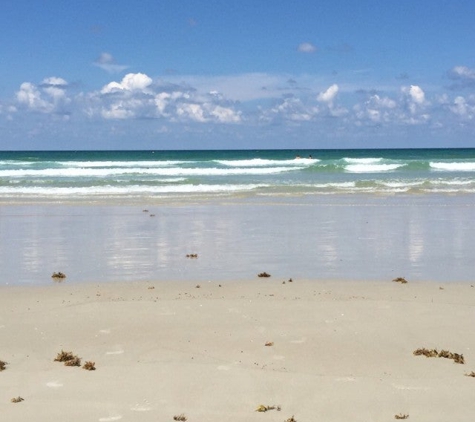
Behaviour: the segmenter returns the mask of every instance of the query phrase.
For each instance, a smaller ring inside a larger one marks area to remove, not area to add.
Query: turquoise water
[[[338,194],[469,194],[475,192],[475,149],[415,149],[373,150],[258,150],[184,151],[44,151],[0,152],[0,201],[86,201],[99,202],[113,200],[158,200],[225,197],[230,196],[258,196],[275,195],[284,196]]]

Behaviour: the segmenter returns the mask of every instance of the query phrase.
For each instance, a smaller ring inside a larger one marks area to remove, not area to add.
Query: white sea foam
[[[161,176],[217,176],[240,175],[257,175],[274,174],[298,170],[298,168],[289,167],[237,168],[224,169],[214,168],[184,168],[174,167],[172,168],[104,168],[99,169],[91,168],[70,168],[60,169],[54,168],[38,170],[4,170],[0,171],[0,177],[95,177],[118,176],[122,175],[139,174]]]
[[[377,163],[382,161],[382,158],[344,158],[343,160],[348,163],[355,164],[370,164]]]
[[[75,196],[102,196],[125,195],[144,195],[161,194],[184,193],[230,193],[268,187],[268,185],[263,184],[231,185],[213,185],[201,184],[197,185],[187,184],[186,185],[148,186],[140,186],[136,185],[128,186],[104,186],[82,187],[50,187],[46,188],[42,187],[0,187],[0,196]]]
[[[318,159],[302,158],[298,158],[289,160],[276,160],[264,159],[254,158],[256,159],[242,160],[214,160],[219,164],[232,167],[249,167],[272,166],[295,166],[299,167],[308,166],[313,164],[319,161]]]
[[[475,171],[475,162],[430,162],[430,167],[435,170],[444,171]]]
[[[67,161],[63,162],[58,162],[58,164],[64,167],[94,168],[101,167],[126,167],[136,167],[140,168],[145,167],[145,168],[154,167],[166,167],[179,165],[184,164],[191,164],[191,162],[181,161]]]
[[[403,166],[403,164],[354,164],[345,166],[345,171],[353,173],[379,173],[384,172],[393,171]]]

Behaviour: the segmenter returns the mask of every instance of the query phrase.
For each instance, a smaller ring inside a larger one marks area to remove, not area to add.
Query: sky
[[[475,147],[475,2],[471,0],[358,0],[238,0],[136,0],[2,0],[0,6],[0,150],[156,149],[385,148]]]

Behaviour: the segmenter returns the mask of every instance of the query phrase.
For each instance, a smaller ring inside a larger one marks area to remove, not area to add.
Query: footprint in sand
[[[120,415],[115,415],[117,416],[113,416],[107,417],[99,418],[99,422],[109,422],[116,421],[122,419],[122,416]]]
[[[116,355],[123,354],[125,350],[119,349],[114,351],[109,351],[104,354],[108,355]]]
[[[46,383],[46,386],[52,388],[58,388],[63,387],[63,384],[57,381],[51,381]]]

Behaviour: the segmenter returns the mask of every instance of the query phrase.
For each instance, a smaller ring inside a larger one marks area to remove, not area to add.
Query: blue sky
[[[164,1],[86,0],[73,2],[56,0],[2,0],[0,11],[0,149],[119,149],[330,148],[459,147],[475,147],[475,1],[414,0],[382,1],[251,0],[202,2],[187,0]]]

